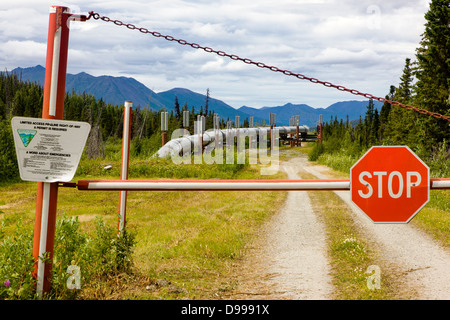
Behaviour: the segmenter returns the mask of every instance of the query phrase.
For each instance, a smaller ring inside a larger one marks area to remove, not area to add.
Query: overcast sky
[[[0,8],[0,68],[10,70],[17,67],[45,66],[49,8],[53,5],[69,6],[73,12],[86,14],[92,10],[104,15],[192,42],[299,73],[383,97],[388,93],[390,85],[398,85],[406,57],[413,59],[424,29],[424,15],[428,10],[430,0],[211,0],[105,1],[101,0],[61,1],[33,0],[2,1]],[[182,87],[205,94],[208,87],[212,97],[222,100],[236,108],[246,105],[252,107],[275,106],[287,103],[304,103],[314,107],[326,107],[335,102],[345,100],[365,100],[347,93],[283,75],[198,50],[93,19],[86,22],[73,22],[71,26],[68,73],[86,72],[95,76],[106,75],[133,77],[158,93],[176,87]]]

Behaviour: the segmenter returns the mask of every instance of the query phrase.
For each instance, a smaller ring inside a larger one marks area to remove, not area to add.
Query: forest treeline
[[[432,167],[432,175],[446,177],[450,172],[450,124],[448,120],[440,119],[386,103],[382,105],[381,110],[374,109],[373,101],[369,101],[365,116],[354,123],[332,119],[326,122],[323,128],[323,143],[316,145],[310,156],[310,160],[321,159],[323,162],[345,171],[373,145],[407,145],[423,160]],[[450,117],[450,0],[431,0],[429,11],[425,15],[426,22],[425,29],[414,59],[406,57],[402,75],[397,86],[391,85],[385,99],[396,101]]]
[[[0,147],[2,151],[0,157],[0,181],[10,180],[18,178],[18,169],[12,132],[11,125],[11,119],[16,116],[42,118],[43,95],[44,91],[42,86],[36,83],[20,80],[20,75],[5,71],[0,73]],[[124,107],[105,103],[102,99],[96,99],[93,95],[85,93],[79,94],[72,92],[66,94],[64,104],[64,119],[67,120],[87,122],[91,124],[91,131],[86,146],[85,153],[88,158],[104,157],[108,141],[118,142],[122,137]],[[161,110],[156,111],[138,106],[133,106],[133,116],[131,132],[132,145],[131,152],[133,156],[150,157],[161,147]],[[167,133],[169,138],[174,130],[182,128],[183,120],[182,116],[184,110],[189,111],[189,132],[194,132],[194,123],[197,119],[197,115],[206,115],[206,129],[212,128],[214,110],[208,110],[208,99],[205,100],[205,110],[192,105],[190,111],[187,104],[180,106],[176,97],[174,103],[174,109],[169,112]],[[227,119],[221,119],[220,126],[225,128]],[[248,124],[248,119],[244,119],[244,126]]]

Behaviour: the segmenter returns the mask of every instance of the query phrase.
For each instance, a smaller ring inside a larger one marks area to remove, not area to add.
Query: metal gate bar
[[[160,190],[173,191],[193,190],[210,191],[256,190],[300,190],[350,190],[350,179],[330,179],[308,180],[301,179],[299,180],[79,180],[77,184],[69,183],[60,186],[76,187],[80,190],[87,191],[109,191],[118,191],[122,190],[133,191],[156,191]],[[435,179],[430,179],[430,189],[450,189],[450,178]]]

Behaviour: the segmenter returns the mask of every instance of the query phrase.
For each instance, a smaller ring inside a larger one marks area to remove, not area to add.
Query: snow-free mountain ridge
[[[194,107],[196,112],[205,107],[206,97],[206,87],[205,94],[194,92],[186,88],[174,88],[167,91],[156,93],[140,82],[131,77],[93,76],[85,72],[75,74],[67,74],[66,83],[66,91],[81,94],[85,92],[91,94],[97,98],[114,105],[121,105],[127,100],[133,101],[133,106],[158,110],[164,108],[169,111],[173,110],[176,96],[182,109],[186,103],[189,111]],[[255,122],[260,124],[264,121],[268,124],[270,113],[277,113],[277,125],[288,125],[290,117],[294,115],[300,115],[300,125],[315,126],[321,113],[325,122],[331,118],[344,119],[355,120],[364,115],[369,101],[343,101],[335,103],[326,108],[314,108],[305,104],[298,104],[288,103],[281,106],[254,108],[243,106],[237,109],[220,100],[210,96],[209,101],[209,110],[219,114],[220,118],[234,120],[236,115],[241,116],[241,122],[250,116],[255,116]],[[18,75],[22,81],[36,82],[43,86],[45,77],[45,68],[39,65],[34,67],[22,68],[17,68],[11,71]],[[381,102],[374,101],[375,107],[381,109]]]

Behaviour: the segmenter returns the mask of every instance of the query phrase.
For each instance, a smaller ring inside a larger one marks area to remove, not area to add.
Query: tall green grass
[[[168,178],[179,179],[188,178],[209,179],[213,178],[220,179],[232,179],[241,171],[249,168],[248,164],[213,164],[209,165],[201,164],[174,164],[171,159],[151,158],[145,160],[131,159],[129,166],[129,179],[141,177],[156,178]],[[107,159],[81,159],[75,178],[82,176],[101,176],[111,178],[119,179],[121,170],[121,162]]]
[[[130,232],[127,237],[117,239],[118,205],[119,192],[83,192],[70,188],[61,188],[58,195],[58,212],[55,245],[55,257],[52,292],[45,298],[52,299],[111,299],[140,298],[151,299],[209,298],[226,286],[227,270],[239,258],[244,247],[267,217],[276,212],[283,202],[285,192],[230,192],[226,191],[208,192],[128,192],[126,229]],[[22,182],[0,186],[0,220],[3,226],[0,230],[0,265],[9,267],[0,270],[0,299],[34,299],[32,278],[27,275],[31,274],[32,262],[31,252],[36,188],[34,183]],[[284,174],[261,176],[259,166],[244,164],[225,164],[221,165],[191,164],[175,165],[171,160],[131,157],[129,179],[137,178],[156,179],[164,178],[217,179],[238,179],[279,178]],[[121,147],[111,143],[104,158],[90,159],[83,157],[74,180],[85,179],[119,179]],[[82,290],[68,290],[65,282],[69,275],[65,272],[70,264],[80,266],[82,276]],[[168,279],[177,289],[159,285],[161,279]],[[18,254],[25,259],[23,263],[12,263]],[[7,287],[2,284],[8,279],[11,284]]]
[[[349,173],[351,168],[358,160],[358,158],[354,156],[342,153],[335,153],[331,154],[325,153],[319,156],[317,160],[319,163],[327,166],[335,170],[343,172]]]
[[[68,289],[66,284],[69,276],[66,269],[71,265],[77,265],[81,269],[81,281],[84,287],[92,285],[100,277],[106,274],[125,272],[129,272],[132,265],[131,261],[135,243],[134,234],[126,231],[118,235],[117,230],[107,225],[99,217],[95,222],[95,232],[91,235],[80,230],[80,223],[76,217],[68,217],[64,215],[57,220],[55,235],[54,254],[52,273],[52,288],[50,292],[44,294],[43,299],[74,299],[80,291]],[[0,228],[0,299],[27,299],[41,299],[35,292],[35,280],[32,276],[34,261],[32,254],[33,231],[30,225],[25,226],[19,221],[13,235],[7,236],[2,232],[6,225],[3,219]]]

